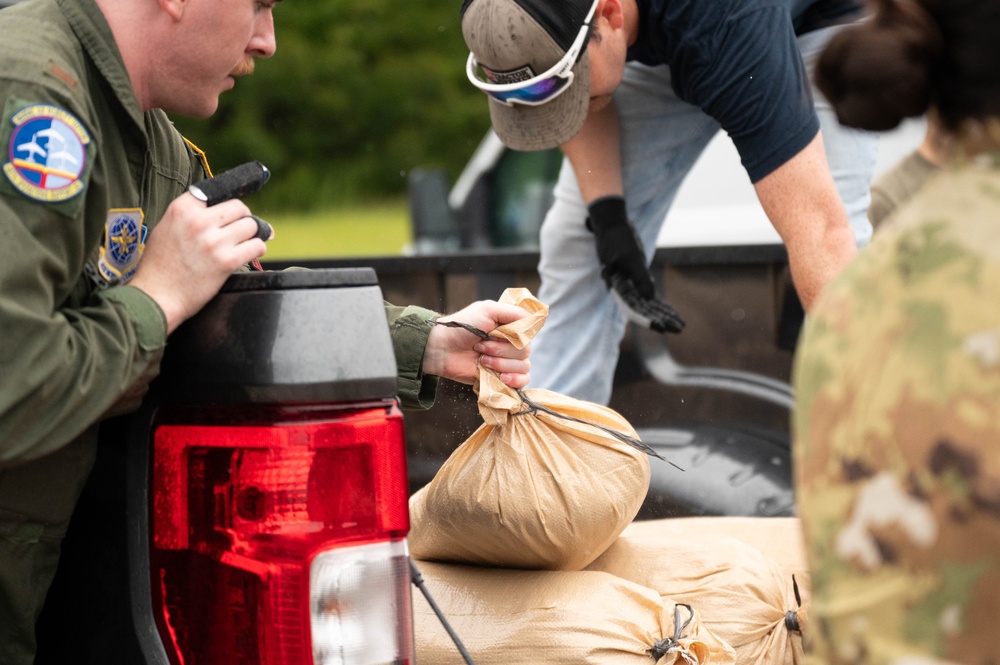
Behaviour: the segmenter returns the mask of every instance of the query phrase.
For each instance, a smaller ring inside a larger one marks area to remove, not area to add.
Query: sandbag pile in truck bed
[[[677,519],[632,523],[649,489],[649,461],[628,421],[611,409],[543,390],[516,391],[504,385],[492,371],[481,367],[476,388],[483,425],[455,450],[430,483],[411,497],[409,545],[431,594],[478,665],[529,663],[534,665],[629,664],[728,665],[734,663],[760,665],[797,664],[801,658],[801,631],[805,617],[791,573],[768,555],[725,531],[727,518],[701,518],[690,535],[676,532]],[[426,665],[462,664],[463,658],[424,598],[414,595],[417,662]],[[491,332],[523,347],[541,326],[548,310],[524,289],[508,289],[500,300],[526,308],[532,315]],[[801,550],[800,540],[786,545]]]
[[[520,570],[419,562],[420,571],[435,600],[477,665],[652,665],[735,664],[735,650],[705,627],[694,610],[664,601],[655,591],[604,572]],[[416,662],[422,665],[463,665],[462,657],[423,596],[414,595],[414,629],[416,637]]]

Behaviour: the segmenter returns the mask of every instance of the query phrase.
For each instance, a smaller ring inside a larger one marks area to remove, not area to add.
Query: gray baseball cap
[[[596,0],[465,0],[461,12],[463,36],[471,52],[467,67],[470,81],[488,94],[492,126],[497,135],[509,148],[525,151],[545,150],[559,146],[571,139],[581,130],[588,112],[590,100],[590,68],[586,45],[589,38],[589,22],[596,7]],[[559,72],[550,72],[559,64]]]

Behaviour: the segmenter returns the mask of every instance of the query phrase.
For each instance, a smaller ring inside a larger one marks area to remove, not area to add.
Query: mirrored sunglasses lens
[[[523,88],[510,91],[497,92],[493,91],[488,93],[499,101],[506,103],[513,102],[521,102],[537,104],[545,102],[570,83],[569,79],[554,76]]]

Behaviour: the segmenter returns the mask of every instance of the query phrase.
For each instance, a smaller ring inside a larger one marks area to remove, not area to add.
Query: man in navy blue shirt
[[[807,312],[815,296],[872,235],[866,213],[877,146],[876,135],[840,127],[826,101],[809,85],[808,66],[838,27],[861,16],[855,0],[464,0],[461,27],[471,51],[466,69],[471,82],[488,94],[493,129],[509,148],[531,151],[560,146],[566,157],[555,191],[555,202],[542,225],[539,299],[550,307],[549,319],[533,344],[533,385],[599,403],[608,403],[620,343],[628,319],[608,288],[624,281],[647,298],[656,294],[648,269],[660,228],[681,183],[706,145],[720,128],[732,138],[764,210],[787,248],[793,280]]]

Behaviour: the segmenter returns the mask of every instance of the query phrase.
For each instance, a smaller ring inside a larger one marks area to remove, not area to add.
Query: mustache
[[[229,75],[236,77],[250,75],[254,72],[255,62],[253,58],[247,57],[235,66]]]

